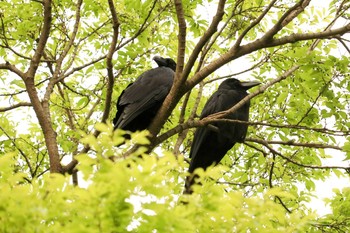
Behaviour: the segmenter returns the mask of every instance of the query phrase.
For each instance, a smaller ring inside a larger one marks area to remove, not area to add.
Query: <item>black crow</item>
[[[120,128],[121,129],[134,132],[138,130],[144,130],[148,127],[157,113],[163,102],[170,90],[172,85],[176,67],[175,61],[170,58],[164,58],[156,56],[152,59],[157,63],[159,67],[146,71],[139,76],[134,83],[129,84],[127,88],[122,92],[117,101],[117,112],[115,118],[113,119],[114,129]]]
[[[218,164],[227,152],[229,150],[233,147],[236,142],[243,142],[247,132],[248,125],[246,124],[223,122],[216,123],[213,123],[209,126],[201,127],[196,129],[190,153],[191,163],[190,161],[189,172],[193,173],[196,168],[201,168],[205,169],[213,164]],[[246,96],[248,95],[246,91],[250,88],[260,84],[259,82],[241,82],[233,77],[222,82],[216,92],[210,97],[205,105],[201,114],[200,119],[212,114],[230,109]],[[248,100],[243,106],[233,113],[226,116],[225,119],[234,119],[244,121],[248,121],[250,104]],[[186,188],[185,193],[192,193],[191,186],[194,182],[194,176],[190,175],[186,181]]]

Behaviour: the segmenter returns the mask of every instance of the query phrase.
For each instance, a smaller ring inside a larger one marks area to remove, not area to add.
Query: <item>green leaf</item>
[[[15,80],[11,81],[11,84],[15,85],[20,88],[23,89],[25,89],[25,85],[23,81],[21,80]]]
[[[103,123],[96,123],[95,125],[95,129],[100,131],[101,132],[110,132],[110,127],[107,125]]]
[[[145,130],[143,131],[142,131],[134,133],[131,134],[131,138],[134,143],[142,145],[148,145],[150,142],[148,138],[147,137],[149,136],[149,132]]]

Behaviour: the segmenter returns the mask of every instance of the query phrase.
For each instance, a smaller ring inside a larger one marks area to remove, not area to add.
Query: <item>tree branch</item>
[[[204,81],[204,85],[208,84],[209,83],[224,79],[229,78],[240,75],[253,70],[261,66],[265,63],[270,60],[271,54],[267,54],[266,56],[256,63],[254,64],[250,67],[242,71],[240,71],[236,73],[231,74],[210,79],[211,80]]]
[[[0,69],[3,69],[8,70],[16,74],[23,79],[24,79],[25,75],[25,73],[24,73],[20,70],[17,68],[16,67],[16,66],[9,63],[10,62],[5,62],[7,63],[0,64]]]
[[[77,5],[74,27],[73,26],[73,31],[69,37],[69,40],[56,62],[56,68],[52,78],[50,80],[47,86],[43,101],[43,103],[47,104],[53,91],[54,86],[61,80],[60,78],[60,74],[62,70],[62,67],[63,61],[66,57],[69,51],[73,45],[79,28],[80,18],[81,18],[80,13],[81,6],[82,4],[82,0],[78,0]]]
[[[312,33],[295,34],[275,39],[269,37],[271,36],[265,34],[264,36],[254,41],[244,45],[237,47],[239,48],[232,47],[228,52],[224,54],[219,58],[213,61],[194,75],[191,79],[187,80],[186,85],[186,91],[192,88],[209,75],[222,66],[233,60],[263,48],[273,47],[305,40],[322,39],[329,39],[335,37],[333,36],[342,35],[350,32],[350,24],[347,24],[346,26],[335,29]],[[266,38],[270,38],[268,41]]]
[[[270,152],[279,156],[289,162],[295,165],[306,168],[315,169],[336,169],[349,170],[350,168],[350,167],[338,166],[323,166],[311,165],[307,165],[297,162],[286,156],[277,151],[269,145],[267,141],[263,140],[262,140],[258,143],[262,142],[260,143],[265,146]]]
[[[22,54],[21,54],[8,45],[7,44],[5,45],[0,45],[0,47],[4,48],[5,49],[9,49],[13,54],[17,55],[17,56],[27,60],[31,60],[31,58]]]
[[[177,86],[179,87],[182,82],[181,77],[183,72],[184,64],[184,60],[186,44],[186,28],[187,28],[183,10],[182,1],[180,0],[175,0],[175,5],[176,13],[178,20],[178,30],[179,28],[178,37],[178,50],[177,63],[176,72],[172,89],[176,88]]]
[[[163,12],[170,3],[167,4],[164,8],[160,10],[156,16],[152,19],[151,19],[149,23],[147,25],[147,22],[149,19],[151,15],[151,14],[155,7],[158,0],[154,0],[154,2],[148,14],[138,31],[130,38],[122,43],[118,44],[118,45],[116,48],[116,50],[118,50],[123,47],[127,44],[133,41],[147,29],[147,27],[149,27],[153,21],[155,21]]]
[[[350,49],[344,41],[343,42],[344,38],[343,40],[340,36],[335,36],[335,37],[343,46],[347,51],[350,55]]]
[[[274,187],[273,182],[273,174],[274,174],[273,172],[276,160],[276,154],[273,153],[272,158],[271,166],[269,170],[269,177],[268,179],[269,183],[269,187],[272,188]],[[276,198],[288,213],[292,213],[292,211],[287,207],[279,196],[275,195],[275,200]]]
[[[52,6],[51,0],[43,0],[44,14],[44,20],[36,52],[32,58],[28,69],[23,78],[25,83],[27,92],[35,112],[44,135],[46,147],[47,147],[50,160],[50,171],[54,173],[58,173],[62,172],[62,167],[60,163],[57,141],[56,137],[56,133],[53,128],[50,117],[50,113],[47,106],[43,106],[40,100],[36,89],[35,84],[34,78],[42,56],[43,56],[44,49],[49,36],[52,18],[51,11]]]
[[[275,35],[285,26],[289,23],[295,18],[308,6],[311,1],[312,0],[301,0],[292,7],[288,9],[289,10],[282,15],[282,16],[274,26],[266,33],[264,37],[271,38]]]
[[[34,55],[31,60],[29,68],[26,73],[26,78],[34,79],[35,74],[37,69],[40,62],[40,60],[43,55],[44,49],[47,41],[49,37],[51,25],[52,17],[51,12],[52,8],[51,4],[52,4],[51,0],[43,0],[44,14],[43,26],[41,31],[37,48]]]
[[[105,107],[101,121],[101,122],[105,122],[108,118],[111,106],[112,97],[114,82],[113,65],[112,60],[114,52],[116,47],[119,34],[119,27],[120,23],[119,23],[113,0],[108,0],[108,2],[110,10],[112,16],[113,30],[113,35],[111,44],[106,58],[107,72],[108,76],[107,89],[106,94]]]
[[[303,121],[314,108],[315,104],[317,103],[319,99],[322,95],[328,88],[328,87],[334,79],[335,77],[333,74],[333,77],[326,83],[325,84],[321,89],[319,92],[318,96],[315,99],[312,104],[306,112],[296,124],[296,125],[300,125]]]
[[[220,112],[213,114],[210,115],[202,119],[201,121],[204,121],[212,119],[218,119],[223,118],[228,115],[228,114],[233,113],[240,108],[245,104],[251,99],[256,96],[262,93],[268,88],[279,82],[280,82],[285,79],[289,76],[296,70],[301,66],[295,65],[294,66],[282,74],[282,75],[275,79],[262,86],[256,91],[248,95],[231,108],[225,111]]]
[[[185,139],[187,131],[185,130],[178,134],[178,137],[175,143],[173,150],[173,154],[177,156],[179,153],[179,149],[182,144],[184,139]],[[181,112],[180,112],[178,124],[182,124],[185,120],[185,115],[186,109],[188,102],[191,93],[189,91],[185,96],[181,109]]]
[[[339,136],[346,136],[350,135],[350,131],[346,131],[334,130],[326,128],[311,128],[306,126],[294,125],[274,124],[262,122],[248,122],[236,120],[226,119],[214,119],[209,122],[209,123],[222,122],[240,123],[242,124],[255,125],[266,126],[276,128],[286,128],[293,129],[306,130],[318,132],[332,135]]]
[[[221,21],[224,14],[224,9],[226,1],[227,0],[220,0],[218,4],[217,10],[215,15],[210,25],[206,31],[200,39],[193,50],[187,62],[183,72],[182,77],[183,81],[186,80],[199,54],[203,48],[205,44],[209,41],[211,37],[217,30],[218,25]]]
[[[283,37],[271,40],[271,42],[266,44],[266,48],[268,47],[272,47],[282,45],[289,43],[294,43],[300,41],[306,40],[321,39],[328,39],[332,38],[336,36],[342,35],[350,32],[350,24],[348,24],[343,27],[331,30],[327,30],[320,32],[310,33],[296,34],[292,34],[288,36]],[[247,49],[253,44],[249,43],[251,44],[244,45],[245,49]]]
[[[295,142],[294,140],[284,141],[272,141],[264,140],[256,138],[246,138],[245,141],[248,142],[253,142],[261,144],[266,144],[264,143],[270,144],[274,144],[291,146],[302,147],[312,148],[325,149],[333,149],[342,151],[343,150],[341,147],[332,145],[316,143],[308,143],[310,142],[305,143]]]
[[[130,38],[122,43],[118,44],[115,48],[114,52],[122,48],[129,43],[133,42],[136,39],[150,24],[147,25],[147,22],[151,15],[151,13],[154,9],[156,5],[157,0],[155,0],[154,3],[151,8],[149,13],[145,19],[139,30]],[[80,66],[74,68],[67,72],[61,77],[56,81],[58,82],[66,78],[71,75],[77,71],[79,71],[85,68],[102,60],[107,58],[107,54],[99,57],[91,61]],[[92,34],[98,31],[99,29],[104,27],[107,22],[103,24],[91,33]],[[150,21],[153,22],[156,18],[157,20],[158,16],[164,11],[163,9]],[[85,36],[87,37],[82,38],[79,42],[79,43],[83,40],[87,39],[90,35]]]
[[[202,98],[203,86],[205,85],[200,85],[196,99],[191,111],[190,115],[188,119],[191,121],[196,117],[198,106],[200,102],[201,96]],[[178,155],[180,152],[179,150],[183,142],[187,135],[188,131],[188,129],[186,129],[179,133],[179,134],[173,150],[174,155]],[[187,102],[190,96],[190,92],[189,91],[186,95],[186,98],[182,107],[181,112],[180,119],[178,125],[183,124],[184,122],[184,117],[185,111],[187,104]],[[185,104],[186,102],[186,106]]]
[[[236,41],[235,45],[232,48],[233,51],[237,49],[240,45],[242,41],[249,31],[261,22],[261,21],[266,15],[275,3],[278,0],[274,0],[270,2],[270,3],[266,8],[260,15],[257,19],[252,22],[242,33],[238,38]]]
[[[30,107],[32,106],[32,104],[28,102],[21,102],[19,103],[18,103],[8,107],[0,107],[0,112],[4,112],[15,109],[21,107],[25,106]]]
[[[271,127],[276,128],[288,128],[313,131],[323,133],[340,136],[345,136],[350,135],[350,131],[341,131],[333,130],[325,128],[312,128],[304,126],[294,125],[280,125],[261,122],[247,122],[238,120],[222,119],[213,119],[205,121],[200,120],[194,121],[188,121],[184,123],[178,125],[165,133],[158,136],[156,140],[156,145],[166,140],[174,135],[190,128],[194,128],[201,127],[217,122],[236,123],[252,125],[258,125]],[[342,150],[342,148],[337,146],[328,145],[320,144],[308,144],[310,145],[299,143],[295,143],[294,141],[282,142],[277,143],[277,140],[275,144],[280,144],[298,146],[314,147],[313,146],[320,148],[327,148],[339,150]],[[253,139],[247,138],[246,141],[259,140],[257,139]],[[273,145],[274,141],[271,141]]]
[[[30,173],[33,179],[34,175],[33,169],[32,167],[29,159],[26,155],[17,145],[14,138],[12,138],[0,125],[0,128],[9,140],[12,142],[13,146],[17,149],[24,159],[29,169]]]
[[[173,84],[171,89],[158,112],[152,122],[148,129],[153,137],[157,135],[161,128],[164,124],[171,111],[173,110],[180,98],[185,93],[181,91],[183,82],[182,74],[183,72],[185,51],[186,45],[186,22],[184,16],[183,8],[181,0],[175,0],[175,5],[176,13],[178,20],[178,26],[179,30],[178,35],[178,46],[177,63],[175,75]],[[151,137],[151,141],[153,140]]]

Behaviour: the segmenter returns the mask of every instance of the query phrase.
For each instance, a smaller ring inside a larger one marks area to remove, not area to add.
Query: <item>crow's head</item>
[[[176,63],[173,59],[169,58],[164,58],[159,56],[155,56],[154,58],[153,56],[153,60],[157,63],[159,67],[167,67],[173,70],[174,72],[176,69]]]
[[[234,78],[229,78],[231,79],[227,79],[220,84],[219,89],[234,89],[238,90],[240,89],[247,90],[251,88],[260,84],[260,82],[254,81],[244,81],[242,82]]]

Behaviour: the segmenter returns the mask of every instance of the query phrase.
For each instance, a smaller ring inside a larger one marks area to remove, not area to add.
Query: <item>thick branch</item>
[[[221,21],[224,14],[224,9],[226,0],[220,0],[218,4],[217,10],[215,16],[214,16],[210,26],[200,39],[193,50],[187,62],[183,72],[182,79],[186,80],[199,54],[203,48],[204,45],[209,41],[211,37],[217,30],[218,25]]]
[[[52,8],[51,4],[52,4],[51,0],[43,0],[44,14],[43,26],[41,31],[37,48],[34,55],[31,60],[29,69],[26,73],[26,77],[24,78],[29,78],[33,79],[35,75],[37,69],[40,62],[40,60],[43,55],[44,49],[47,41],[49,37],[50,30],[52,18],[51,12]]]
[[[180,0],[175,0],[175,6],[178,22],[178,26],[179,30],[178,35],[178,51],[177,64],[175,77],[174,84],[172,89],[178,85],[179,86],[178,82],[182,83],[181,79],[182,71],[183,73],[184,60],[186,44],[186,23],[183,10],[182,1]]]
[[[26,78],[25,83],[27,92],[35,112],[44,135],[46,147],[47,147],[50,160],[50,172],[57,173],[62,173],[62,167],[60,163],[58,148],[56,137],[56,133],[53,128],[49,112],[44,111],[44,109],[39,99],[37,91],[34,83],[34,79],[30,79]]]
[[[345,34],[350,32],[350,24],[348,24],[343,27],[331,30],[327,30],[320,32],[311,33],[295,34],[271,40],[272,41],[266,44],[266,48],[268,47],[272,47],[282,45],[289,43],[294,43],[300,41],[306,40],[321,39],[328,39],[341,35]],[[248,44],[244,46],[241,46],[247,49],[253,44]]]
[[[184,63],[184,59],[186,44],[186,23],[183,10],[182,3],[180,0],[175,0],[175,7],[177,15],[178,21],[179,30],[178,39],[178,48],[177,67],[173,85],[168,96],[166,98],[162,106],[154,120],[149,129],[152,135],[157,135],[160,130],[166,119],[170,114],[172,110],[185,92],[183,86],[186,80],[186,79],[192,68],[198,55],[205,44],[216,31],[219,23],[222,19],[224,12],[225,0],[219,0],[217,11],[210,26],[203,36],[197,44],[189,59],[188,63],[186,65],[185,70],[183,70]]]
[[[239,47],[234,49],[232,48],[226,53],[219,58],[215,60],[209,64],[197,73],[190,79],[186,83],[186,91],[192,88],[209,75],[222,66],[235,59],[263,48],[273,47],[305,40],[322,39],[332,38],[336,36],[342,35],[350,32],[350,23],[342,27],[336,29],[313,33],[293,34],[287,36],[275,39],[271,39],[267,40],[263,39],[265,36],[252,42]]]
[[[11,64],[8,62],[7,62],[3,64],[0,64],[0,69],[3,69],[8,70],[16,74],[23,79],[24,79],[25,75],[25,73],[24,73],[20,70],[17,68],[16,67],[16,66]]]
[[[52,17],[51,12],[51,0],[43,0],[44,14],[44,18],[43,27],[40,35],[38,44],[37,49],[35,53],[30,62],[30,66],[25,75],[24,80],[26,87],[27,92],[43,132],[45,140],[46,147],[47,147],[50,160],[50,171],[56,173],[62,172],[62,168],[60,162],[57,142],[56,137],[56,133],[53,128],[51,123],[50,114],[46,107],[43,106],[39,98],[35,85],[34,77],[40,62],[40,60],[43,55],[44,49],[49,36]]]
[[[105,105],[105,107],[102,118],[101,122],[105,122],[108,118],[111,106],[112,96],[114,83],[113,66],[112,60],[114,52],[116,47],[119,34],[119,27],[120,23],[119,23],[113,0],[108,0],[108,2],[110,10],[112,16],[113,30],[113,35],[111,44],[106,58],[107,72],[108,76],[107,89]]]
[[[174,82],[170,91],[170,92],[164,101],[161,107],[156,116],[153,120],[149,128],[151,135],[156,136],[165,122],[167,117],[168,117],[184,93],[185,92],[181,91],[183,83],[182,77],[184,62],[185,51],[186,45],[186,21],[185,21],[183,8],[181,0],[175,0],[175,7],[178,20],[178,25],[179,29],[178,36],[178,50],[176,71],[175,73]]]

